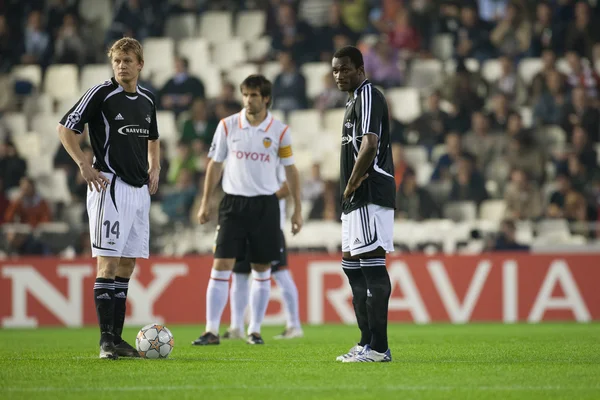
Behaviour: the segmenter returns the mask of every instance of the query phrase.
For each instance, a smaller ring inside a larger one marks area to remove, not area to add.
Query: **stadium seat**
[[[177,45],[177,54],[185,58],[189,61],[189,69],[191,73],[197,75],[201,73],[202,69],[206,67],[210,59],[210,55],[209,42],[203,38],[186,38],[179,41]]]
[[[419,186],[423,186],[427,185],[430,181],[431,176],[434,169],[433,165],[428,162],[424,162],[415,166],[416,171],[416,181]]]
[[[327,73],[331,73],[331,64],[324,62],[310,62],[302,65],[301,67],[301,71],[306,80],[306,90],[308,98],[313,99],[317,97],[324,88],[323,83],[323,78]]]
[[[53,203],[58,203],[71,204],[71,196],[68,183],[68,179],[66,171],[63,169],[55,169],[48,171],[48,174],[41,179],[37,179],[37,189],[43,198]]]
[[[523,126],[527,129],[532,127],[533,123],[533,111],[531,107],[521,107],[519,110],[520,116],[521,114]]]
[[[485,220],[500,222],[504,218],[506,209],[506,205],[504,200],[486,200],[481,203],[479,214],[479,218]]]
[[[433,39],[432,48],[432,52],[434,56],[438,59],[443,61],[451,59],[454,53],[453,38],[451,34],[437,34]]]
[[[290,113],[288,117],[288,122],[292,133],[294,142],[298,147],[303,148],[312,147],[318,139],[322,130],[321,125],[319,110],[309,109],[307,110],[297,110]]]
[[[500,77],[501,73],[501,65],[499,59],[492,59],[485,61],[481,69],[481,73],[484,79],[489,83],[495,82]]]
[[[173,112],[169,111],[157,111],[157,120],[158,128],[161,139],[165,141],[169,155],[171,158],[175,156],[177,150],[176,145],[180,136],[177,127],[175,116]]]
[[[24,80],[28,81],[37,88],[40,88],[42,80],[42,71],[40,65],[17,65],[12,68],[11,75],[13,80]]]
[[[274,82],[274,81],[277,76],[281,71],[281,66],[279,62],[275,61],[271,62],[264,63],[261,67],[261,73],[268,79],[272,82]]]
[[[342,125],[344,122],[345,108],[335,108],[337,109],[332,109],[325,111],[323,121],[323,125],[324,129],[330,131],[335,132],[339,132],[341,135],[342,129]]]
[[[468,221],[472,221],[476,220],[477,214],[477,207],[475,203],[470,201],[460,201],[458,202],[451,202],[445,205],[443,209],[443,213],[445,218],[450,219],[456,222]]]
[[[256,10],[252,11],[242,11],[238,13],[236,27],[236,36],[248,41],[258,38],[264,33],[264,28],[266,24],[266,15],[264,11]]]
[[[81,0],[79,3],[79,15],[81,15],[86,22],[93,23],[98,23],[103,30],[109,27],[114,13],[112,3],[110,0]]]
[[[410,69],[406,86],[421,89],[425,89],[438,86],[443,81],[444,75],[443,66],[442,62],[436,59],[424,59],[422,60],[417,58],[413,60],[410,65]]]
[[[176,41],[178,40],[195,36],[197,28],[197,19],[195,13],[186,13],[179,15],[173,15],[169,16],[166,22],[165,27],[165,36],[169,37]]]
[[[562,73],[567,75],[571,73],[571,68],[566,58],[559,58],[556,63],[556,67],[558,71]]]
[[[468,71],[475,73],[479,72],[480,68],[480,64],[478,60],[472,58],[468,58],[463,61]],[[456,61],[452,59],[446,61],[444,67],[445,73],[451,75],[455,73],[457,65]]]
[[[537,222],[536,228],[536,232],[538,237],[545,236],[551,236],[555,237],[557,235],[570,236],[570,232],[569,225],[568,221],[564,219],[545,219]]]
[[[262,60],[267,57],[272,50],[271,43],[271,37],[264,36],[253,40],[247,43],[248,47],[248,60]]]
[[[542,144],[546,146],[547,149],[560,149],[565,147],[566,141],[566,134],[564,130],[560,126],[556,125],[551,125],[547,126],[542,126],[537,129],[535,134]]]
[[[213,64],[223,70],[228,70],[237,64],[241,64],[247,61],[247,53],[244,41],[238,38],[234,38],[226,41],[221,41],[213,46],[212,57]]]
[[[59,100],[80,95],[78,72],[78,67],[73,64],[53,64],[47,68],[44,80],[44,91],[54,99]]]
[[[257,64],[247,64],[237,65],[230,69],[226,72],[227,80],[233,83],[237,88],[240,83],[247,77],[252,74],[256,74],[260,71]],[[235,90],[235,96],[237,100],[241,101],[242,99],[241,90]]]
[[[529,86],[533,80],[533,79],[538,72],[542,70],[543,66],[543,61],[539,58],[525,58],[520,61],[518,65],[518,71],[519,75],[524,81]]]
[[[232,23],[232,14],[228,11],[206,11],[200,17],[199,36],[205,38],[211,42],[221,42],[230,40],[233,36]]]
[[[428,159],[427,149],[423,146],[404,146],[404,158],[406,162],[414,168],[416,168],[422,164],[427,163]]]
[[[202,81],[204,85],[206,97],[210,99],[218,97],[220,95],[222,88],[222,81],[221,74],[220,70],[216,67],[211,65],[206,65],[206,66],[196,73],[196,74]],[[235,86],[237,91],[238,84],[236,82],[232,82]]]
[[[57,102],[56,113],[56,115],[60,115],[61,117],[69,111],[79,100],[81,96],[74,96],[76,97],[65,99],[63,99]],[[52,114],[51,110],[48,111],[42,112],[40,113],[44,114]]]
[[[274,117],[283,122],[287,124],[287,119],[284,112],[280,110],[276,110],[272,109],[270,111]]]
[[[113,75],[112,69],[109,64],[90,64],[83,66],[80,78],[80,84],[81,94],[90,88],[94,86],[102,83],[110,79]]]
[[[13,136],[22,135],[26,133],[28,129],[27,128],[27,122],[26,117],[23,113],[15,112],[10,113],[6,113],[2,116],[2,120],[7,126]]]
[[[28,159],[35,159],[41,155],[43,146],[39,135],[33,132],[29,132],[19,135],[14,135],[12,138],[17,151],[23,158]]]
[[[39,225],[35,228],[34,233],[41,241],[50,247],[50,250],[54,255],[62,251],[67,247],[72,244],[74,237],[74,232],[71,231],[69,225],[65,222],[47,222]]]
[[[391,100],[392,110],[392,115],[400,121],[404,123],[410,123],[420,116],[421,112],[421,104],[418,90],[414,88],[393,88],[395,89],[390,89],[386,92],[386,96]]]
[[[435,146],[434,147],[431,154],[431,162],[435,165],[438,161],[441,156],[443,156],[447,152],[445,144],[439,144]]]
[[[142,74],[143,77],[152,76],[153,74],[170,75],[174,74],[174,63],[175,47],[174,42],[171,38],[165,37],[153,37],[145,39],[143,43],[144,49],[144,68]]]

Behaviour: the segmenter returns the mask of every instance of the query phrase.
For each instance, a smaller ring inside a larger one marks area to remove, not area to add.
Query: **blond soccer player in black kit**
[[[394,170],[390,145],[389,120],[387,104],[384,95],[366,79],[362,54],[356,47],[348,46],[338,50],[334,55],[332,62],[333,75],[339,89],[349,94],[342,128],[340,177],[342,198],[342,266],[352,288],[354,309],[361,334],[360,341],[345,354],[338,357],[337,361],[350,362],[388,362],[392,360],[387,338],[387,319],[389,298],[391,293],[390,279],[386,267],[386,253],[393,251],[393,233],[395,198]]]
[[[156,193],[158,187],[160,150],[156,117],[156,103],[153,94],[136,83],[144,64],[143,49],[137,40],[125,37],[117,41],[107,52],[112,64],[114,77],[89,89],[61,120],[58,129],[62,144],[79,167],[82,175],[88,184],[87,203],[93,256],[97,258],[97,276],[94,287],[94,297],[100,330],[100,358],[115,359],[119,357],[139,357],[138,351],[121,338],[126,312],[126,303],[129,280],[134,270],[136,258],[149,258],[149,221],[150,195]],[[88,164],[76,136],[82,133],[87,122],[94,156],[94,165]]]

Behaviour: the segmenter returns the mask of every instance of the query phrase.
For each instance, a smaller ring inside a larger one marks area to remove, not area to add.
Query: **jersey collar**
[[[271,126],[273,121],[273,117],[269,110],[266,117],[263,121],[257,128],[262,131],[267,132],[270,127]],[[246,129],[251,127],[251,126],[246,116],[245,109],[240,110],[239,124],[239,128],[242,129]]]
[[[369,83],[368,79],[366,79],[355,89],[353,97],[355,99],[357,97],[360,90]]]

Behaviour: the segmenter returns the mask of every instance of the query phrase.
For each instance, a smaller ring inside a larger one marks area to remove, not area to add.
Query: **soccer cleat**
[[[336,361],[342,361],[342,362],[348,359],[354,358],[356,354],[357,354],[363,350],[363,346],[357,344],[349,350],[348,353],[341,355],[336,358]]]
[[[303,336],[303,330],[300,328],[286,328],[282,333],[274,337],[274,339],[285,339],[302,338]]]
[[[229,328],[223,335],[223,339],[244,339],[245,337],[243,331]]]
[[[193,341],[192,340],[192,345],[200,346],[211,345],[219,345],[220,341],[219,336],[212,334],[214,333],[208,332],[206,332],[197,339]]]
[[[106,341],[101,343],[100,348],[99,358],[102,359],[110,359],[114,360],[118,359],[118,355],[117,350],[113,342]]]
[[[264,344],[264,340],[262,338],[260,334],[256,333],[252,333],[248,335],[247,344],[253,344],[251,345],[260,344]]]
[[[118,344],[115,345],[116,351],[119,357],[139,358],[141,357],[138,351],[132,346],[122,339]]]
[[[385,353],[380,353],[374,350],[368,345],[366,345],[361,352],[357,353],[354,357],[343,360],[343,362],[391,362],[392,360],[390,348]]]

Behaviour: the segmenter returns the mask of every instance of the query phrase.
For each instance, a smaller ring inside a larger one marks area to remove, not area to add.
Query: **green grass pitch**
[[[201,348],[191,346],[190,342],[200,334],[200,327],[170,326],[175,338],[175,349],[168,360],[121,359],[116,361],[98,359],[97,329],[74,329],[0,330],[0,398],[5,399],[217,399],[378,399],[600,399],[600,324],[579,324],[503,325],[499,324],[435,325],[392,325],[389,329],[394,362],[374,364],[343,364],[335,361],[336,356],[346,351],[357,337],[357,329],[350,326],[333,325],[305,327],[305,338],[283,341],[270,339],[280,330],[270,327],[263,330],[267,345],[251,346],[241,341],[223,341],[221,345]],[[137,330],[129,328],[124,335],[133,342]]]

